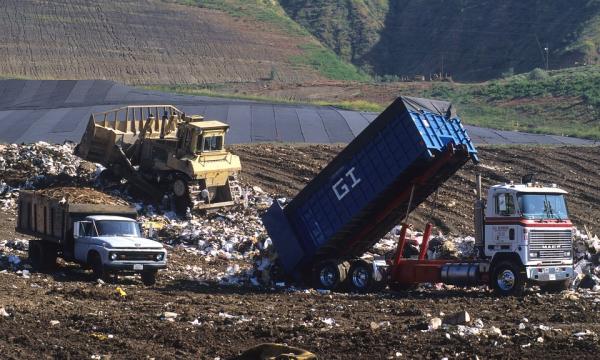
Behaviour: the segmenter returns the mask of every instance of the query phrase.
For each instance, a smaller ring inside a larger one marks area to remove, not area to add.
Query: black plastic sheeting
[[[207,119],[221,120],[230,124],[227,143],[278,142],[317,143],[348,143],[362,131],[378,114],[373,113],[350,111],[335,108],[303,105],[272,104],[249,101],[172,94],[134,88],[106,80],[0,80],[0,143],[29,143],[39,141],[58,143],[66,141],[79,141],[87,123],[90,114],[128,105],[155,104],[172,104],[189,114],[203,115]],[[556,144],[593,145],[594,141],[567,137],[503,131],[465,125],[470,136],[476,144]],[[422,99],[406,97],[405,103],[416,110],[425,109],[442,113],[453,111],[449,103],[441,101],[426,101]]]

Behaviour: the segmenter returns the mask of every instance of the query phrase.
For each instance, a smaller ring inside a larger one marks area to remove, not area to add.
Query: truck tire
[[[92,275],[94,280],[100,279],[105,281],[108,280],[108,274],[105,269],[101,258],[99,254],[95,252],[91,252],[88,256],[88,264],[92,271]]]
[[[366,261],[362,260],[358,260],[353,262],[348,273],[348,280],[349,290],[360,293],[366,293],[372,291],[375,282],[374,278],[373,269],[373,265]]]
[[[147,286],[151,286],[155,284],[156,282],[157,272],[156,268],[152,270],[147,270],[142,272],[141,275],[141,279],[143,284]]]
[[[494,266],[490,280],[492,288],[499,296],[518,296],[523,294],[525,286],[525,276],[521,269],[521,267],[513,262],[509,261],[502,261]]]
[[[316,264],[313,269],[313,287],[317,289],[332,290],[339,290],[346,281],[349,267],[348,262],[341,262],[334,260],[325,260]]]
[[[36,271],[50,271],[54,270],[56,266],[57,252],[57,248],[55,244],[46,241],[40,240],[33,240],[29,242],[28,257],[33,270]]]
[[[56,244],[45,241],[41,241],[42,257],[42,264],[41,271],[52,271],[56,269],[56,263],[58,254],[58,250]]]
[[[548,283],[543,285],[540,285],[541,290],[544,292],[551,293],[560,292],[569,289],[569,288],[571,284],[571,279],[567,279],[565,280]]]
[[[28,248],[28,258],[31,266],[34,271],[41,271],[42,267],[42,249],[39,240],[30,240]]]

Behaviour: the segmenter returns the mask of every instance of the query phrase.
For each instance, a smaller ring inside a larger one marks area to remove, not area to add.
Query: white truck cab
[[[572,243],[573,225],[569,219],[565,198],[567,192],[553,185],[545,186],[537,183],[517,184],[508,183],[492,186],[489,190],[483,218],[483,254],[494,263],[504,262],[513,264],[517,272],[504,270],[492,276],[491,281],[498,281],[500,288],[504,285],[509,288],[517,281],[518,273],[523,274],[528,281],[536,282],[543,287],[555,287],[564,288],[574,276],[573,265]]]
[[[129,271],[141,273],[143,282],[148,285],[154,284],[158,269],[166,268],[167,253],[162,244],[142,237],[139,224],[131,218],[109,215],[95,215],[86,217],[82,220],[74,222],[73,227],[74,249],[74,259],[80,263],[86,264],[92,268],[94,275],[100,278],[111,272],[122,271]]]

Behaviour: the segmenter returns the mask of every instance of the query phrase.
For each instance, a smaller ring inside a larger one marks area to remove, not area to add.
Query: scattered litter
[[[127,293],[119,286],[120,287],[116,287],[115,291],[119,296],[123,298],[127,296]]]
[[[163,320],[171,322],[175,321],[175,320],[178,316],[178,314],[174,312],[164,312],[161,316],[161,320]]]
[[[442,325],[442,319],[438,317],[434,317],[430,319],[428,327],[428,331],[429,329],[430,331],[439,329]]]
[[[321,322],[329,326],[332,326],[336,324],[336,321],[332,318],[320,318]]]
[[[60,324],[60,321],[56,320],[51,320],[50,323],[51,326],[56,326]]]
[[[444,324],[453,325],[463,325],[470,322],[471,320],[469,313],[465,311],[461,311],[444,317],[443,322]]]

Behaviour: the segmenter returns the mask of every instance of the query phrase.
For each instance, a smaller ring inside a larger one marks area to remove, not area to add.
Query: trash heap
[[[474,237],[470,236],[462,237],[451,237],[440,233],[430,238],[428,245],[428,259],[464,259],[476,257],[475,241]],[[371,252],[378,255],[388,255],[396,250],[398,243],[398,237],[401,231],[401,226],[396,226],[377,243],[373,247]],[[423,239],[423,233],[408,228],[406,237],[407,241],[406,246],[410,248],[405,250],[405,256],[418,254],[418,250]]]
[[[86,184],[91,182],[99,170],[96,165],[82,160],[73,154],[74,144],[68,143],[61,145],[53,145],[43,142],[39,142],[34,144],[24,145],[13,144],[9,145],[0,145],[0,195],[4,186],[15,188],[39,188],[57,184]]]
[[[600,238],[596,235],[592,234],[588,228],[584,226],[584,232],[575,228],[573,247],[574,251],[575,269],[576,276],[571,286],[572,289],[590,289],[594,291],[600,291]]]
[[[255,259],[261,262],[270,241],[260,218],[261,213],[272,203],[273,199],[258,187],[250,187],[244,190],[242,204],[234,208],[204,215],[190,214],[185,218],[177,217],[172,211],[162,211],[151,206],[140,203],[136,204],[140,215],[140,219],[146,226],[150,237],[172,247],[187,255],[193,257],[193,261],[187,261],[181,264],[176,264],[177,260],[171,257],[169,269],[192,280],[203,281],[216,281],[223,284],[258,284],[253,266]]]
[[[13,239],[11,240],[0,240],[0,268],[0,272],[6,272],[11,271],[22,277],[27,278],[30,276],[30,268],[29,264],[24,263],[22,259],[26,258],[29,243],[28,240],[18,239]]]

